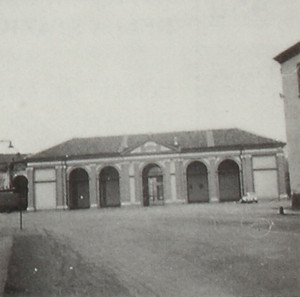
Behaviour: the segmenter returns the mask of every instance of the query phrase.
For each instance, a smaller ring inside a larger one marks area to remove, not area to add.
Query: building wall
[[[290,178],[291,190],[292,194],[300,195],[300,131],[299,127],[300,117],[300,101],[298,85],[297,66],[300,62],[300,55],[298,55],[285,62],[281,66],[281,70],[283,85],[284,102],[286,123],[287,144]]]
[[[196,161],[203,163],[207,169],[207,175],[209,198],[209,202],[219,202],[220,196],[218,173],[218,167],[221,162],[228,159],[234,161],[239,169],[239,176],[241,187],[241,195],[258,190],[262,193],[258,194],[258,199],[273,199],[286,197],[285,174],[282,160],[283,156],[282,149],[264,149],[248,151],[230,151],[178,154],[157,154],[135,155],[115,158],[80,160],[68,160],[61,162],[41,162],[28,164],[27,173],[29,184],[29,209],[33,210],[44,209],[67,209],[69,198],[69,176],[73,169],[80,168],[84,169],[88,175],[90,207],[101,207],[99,186],[101,182],[99,177],[102,169],[108,166],[114,167],[119,172],[120,201],[122,205],[143,205],[143,169],[149,164],[155,164],[161,168],[163,177],[164,203],[188,203],[187,170],[189,164]],[[260,183],[255,182],[255,171],[259,171],[258,178],[271,178],[271,182],[266,184],[263,188],[255,189]]]

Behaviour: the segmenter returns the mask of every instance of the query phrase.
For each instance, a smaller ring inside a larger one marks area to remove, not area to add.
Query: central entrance
[[[163,173],[161,169],[158,165],[154,164],[149,164],[144,168],[142,176],[143,180],[143,206],[147,206],[151,205],[162,204],[164,201],[163,180]]]

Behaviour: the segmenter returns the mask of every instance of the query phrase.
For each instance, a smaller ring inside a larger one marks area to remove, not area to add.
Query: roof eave
[[[278,143],[262,144],[256,144],[236,145],[230,145],[218,146],[210,147],[192,148],[188,148],[182,149],[183,154],[184,153],[191,152],[200,152],[219,151],[239,150],[253,149],[266,148],[281,148],[285,146],[285,143],[279,142]]]
[[[300,42],[297,43],[286,50],[279,54],[275,57],[273,59],[279,63],[281,64],[287,61],[300,53]]]
[[[57,156],[37,157],[32,157],[25,160],[28,162],[44,162],[49,161],[47,162],[56,161],[66,161],[84,159],[102,158],[109,157],[116,157],[121,155],[118,153],[102,153],[100,154],[89,154],[75,155],[61,156]]]

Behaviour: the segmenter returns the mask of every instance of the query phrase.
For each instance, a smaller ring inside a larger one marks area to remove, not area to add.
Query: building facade
[[[300,131],[299,127],[300,119],[300,42],[299,42],[278,55],[274,59],[281,65],[281,69],[283,89],[284,106],[285,110],[286,127],[287,141],[288,157],[291,191],[293,208],[297,208],[300,209]]]
[[[238,201],[246,192],[256,192],[260,200],[267,199],[277,199],[286,197],[285,173],[285,158],[282,150],[284,143],[262,137],[237,129],[197,131],[171,133],[164,133],[148,135],[132,135],[76,139],[72,139],[35,155],[27,160],[27,172],[29,192],[28,202],[29,210],[52,209],[65,209],[115,207],[123,205],[139,205],[143,206],[160,205],[167,203],[192,203]]]

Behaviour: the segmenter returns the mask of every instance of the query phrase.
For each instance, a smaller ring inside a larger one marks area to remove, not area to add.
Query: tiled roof
[[[274,60],[281,64],[292,58],[300,53],[300,42],[298,42],[275,57],[274,56]]]
[[[14,162],[18,162],[24,160],[24,159],[26,155],[17,153],[18,154],[0,154],[0,164],[4,164]]]
[[[269,147],[282,147],[284,143],[276,140],[260,136],[238,129],[221,129],[217,130],[191,131],[148,134],[129,135],[81,138],[75,138],[62,143],[29,157],[29,161],[46,160],[60,160],[66,158],[66,154],[70,158],[106,157],[110,156],[129,155],[130,151],[142,145],[148,141],[152,141],[170,148],[177,152],[200,151],[237,148],[239,149],[246,148]]]

